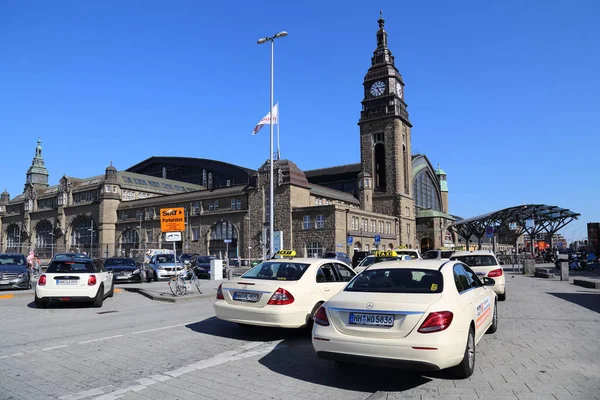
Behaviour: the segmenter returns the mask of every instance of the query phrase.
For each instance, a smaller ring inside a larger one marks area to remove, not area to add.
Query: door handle
[[[324,288],[324,291],[328,292],[329,290],[330,292],[330,288]]]

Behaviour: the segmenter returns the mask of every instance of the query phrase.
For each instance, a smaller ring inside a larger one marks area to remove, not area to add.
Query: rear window
[[[455,251],[442,251],[441,254],[441,258],[450,258],[454,252]]]
[[[438,255],[438,252],[436,251],[426,251],[422,256],[423,259],[437,259]]]
[[[11,255],[4,254],[0,255],[0,265],[14,265],[23,266],[26,264],[26,260],[24,256],[22,255]]]
[[[272,261],[270,262],[265,262],[258,265],[241,276],[241,278],[248,279],[278,280],[289,281],[296,281],[300,279],[308,268],[310,264],[300,263],[295,263],[280,261]]]
[[[135,266],[135,262],[133,260],[129,259],[110,259],[110,258],[105,261],[105,266]]]
[[[397,257],[377,257],[369,256],[364,259],[363,259],[359,265],[360,266],[362,267],[371,265],[375,263],[389,261],[396,261],[400,259]]]
[[[52,261],[48,267],[45,273],[94,273],[94,266],[93,262],[67,261]]]
[[[465,256],[460,256],[452,257],[452,260],[456,260],[460,261],[464,263],[470,267],[493,266],[498,265],[494,257],[489,255],[469,255]]]
[[[348,284],[344,291],[353,292],[403,293],[441,293],[443,289],[443,278],[441,273],[436,270],[425,270],[421,269],[397,268],[381,269],[369,269],[360,274]]]
[[[336,253],[324,253],[322,257],[323,258],[336,258]]]

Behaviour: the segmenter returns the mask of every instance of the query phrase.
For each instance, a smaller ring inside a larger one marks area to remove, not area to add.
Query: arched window
[[[51,248],[54,244],[53,235],[53,228],[51,223],[47,220],[41,220],[36,226],[36,233],[35,242],[36,252],[45,257],[45,253],[51,254]]]
[[[416,206],[425,209],[431,209],[439,211],[442,211],[440,205],[439,196],[436,184],[427,172],[428,171],[422,171],[416,176],[413,186],[413,193]]]
[[[21,253],[21,230],[17,224],[11,224],[7,229],[7,245],[6,252],[12,252]]]
[[[307,245],[307,256],[310,257],[320,257],[323,255],[324,249],[321,243],[317,242],[312,242]]]
[[[91,256],[93,256],[93,249],[96,244],[97,246],[98,240],[97,224],[90,216],[80,216],[72,223],[71,240],[71,246],[82,252],[85,251],[89,251]]]
[[[377,143],[374,150],[375,158],[375,190],[384,191],[386,190],[386,180],[385,157],[385,147],[383,143]]]
[[[229,259],[237,257],[238,251],[238,234],[237,229],[231,221],[221,221],[213,226],[210,234],[209,253],[219,257],[223,257],[227,256]]]
[[[121,246],[122,254],[127,257],[131,257],[131,250],[139,247],[141,248],[140,244],[139,235],[136,229],[130,227],[125,230],[122,235],[121,240]]]

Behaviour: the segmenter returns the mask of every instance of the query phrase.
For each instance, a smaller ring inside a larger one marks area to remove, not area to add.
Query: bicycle
[[[202,289],[200,281],[197,277],[193,270],[186,269],[172,277],[169,283],[169,287],[174,296],[183,296],[187,294],[188,290],[192,290],[192,282],[200,294],[203,294]]]

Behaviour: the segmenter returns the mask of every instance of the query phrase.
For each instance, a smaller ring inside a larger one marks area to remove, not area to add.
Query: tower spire
[[[37,188],[44,187],[48,186],[48,174],[42,154],[41,138],[38,137],[37,144],[35,151],[35,155],[32,161],[32,164],[28,170],[26,176],[26,183],[25,187],[27,187],[27,184],[31,184]]]

